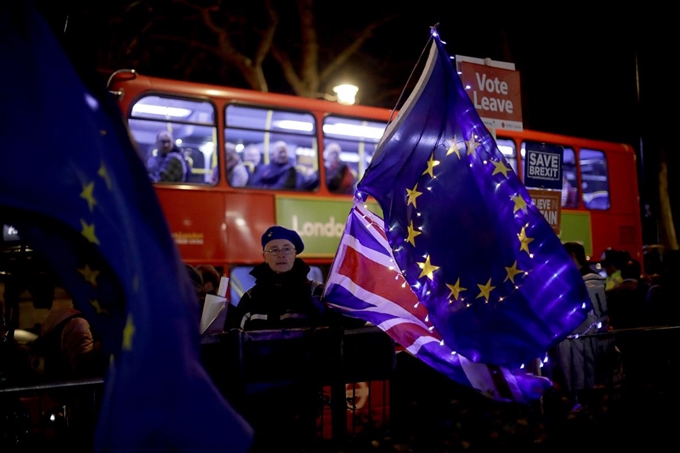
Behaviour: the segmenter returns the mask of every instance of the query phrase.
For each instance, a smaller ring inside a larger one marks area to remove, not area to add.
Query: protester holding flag
[[[297,232],[278,225],[267,228],[261,239],[264,261],[253,269],[250,273],[256,280],[255,286],[246,292],[236,306],[231,308],[227,315],[225,330],[236,328],[247,330],[310,327],[325,323],[328,312],[319,300],[324,288],[322,283],[306,278],[311,268],[302,260],[296,256],[304,250],[304,243]]]

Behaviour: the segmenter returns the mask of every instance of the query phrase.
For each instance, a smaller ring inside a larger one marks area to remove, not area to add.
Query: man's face
[[[173,148],[174,142],[173,144],[172,136],[168,133],[161,133],[158,137],[157,142],[157,146],[160,154],[164,155],[170,152]]]
[[[244,160],[247,161],[251,162],[255,165],[259,164],[261,158],[259,150],[255,148],[246,148],[244,151]]]
[[[290,271],[293,267],[296,256],[296,253],[293,244],[289,241],[285,239],[276,239],[269,242],[265,245],[263,254],[264,260],[275,273],[282,273]],[[288,251],[288,255],[284,253]]]
[[[288,156],[285,144],[276,144],[272,156],[273,161],[279,164],[285,164],[288,160]]]

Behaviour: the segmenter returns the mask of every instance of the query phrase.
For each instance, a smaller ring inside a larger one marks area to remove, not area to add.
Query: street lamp
[[[337,102],[341,104],[349,105],[353,105],[356,101],[356,95],[358,91],[358,87],[354,85],[346,84],[342,84],[332,88],[333,92],[335,92],[337,96]]]

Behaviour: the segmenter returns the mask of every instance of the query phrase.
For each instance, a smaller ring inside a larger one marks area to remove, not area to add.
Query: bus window
[[[501,152],[506,160],[510,165],[513,171],[518,175],[517,168],[517,164],[516,147],[514,141],[509,139],[504,139],[498,138],[496,142],[498,148]]]
[[[248,186],[266,189],[313,190],[318,187],[318,148],[315,136],[314,118],[311,114],[290,111],[234,105],[227,105],[225,113],[225,142],[234,144],[237,153],[249,172]]]
[[[578,207],[579,198],[576,163],[574,149],[567,147],[563,147],[564,149],[562,165],[563,181],[561,199],[561,207],[575,208]]]
[[[196,100],[175,98],[158,95],[152,95],[141,98],[132,105],[129,121],[130,131],[137,144],[140,155],[145,165],[149,158],[157,154],[156,141],[157,134],[161,131],[169,131],[172,135],[176,144],[183,153],[190,170],[187,182],[206,184],[211,183],[212,171],[216,164],[216,157],[214,153],[216,140],[215,111],[211,102]]]
[[[327,146],[332,143],[336,143],[341,149],[339,156],[340,160],[347,164],[354,179],[354,184],[361,179],[375,151],[375,147],[382,136],[386,127],[386,123],[374,121],[329,115],[324,119],[323,130],[325,141],[323,145]]]
[[[589,209],[598,210],[605,210],[610,208],[609,189],[609,178],[607,162],[604,152],[601,151],[582,148],[579,153],[579,162],[581,174],[581,179],[582,195],[585,206]]]

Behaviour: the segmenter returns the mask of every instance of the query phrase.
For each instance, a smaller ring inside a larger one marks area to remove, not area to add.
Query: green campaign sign
[[[584,212],[562,211],[561,220],[561,234],[559,235],[561,242],[581,242],[587,255],[592,255],[592,240],[591,217],[590,212]]]
[[[333,257],[337,251],[338,245],[346,224],[347,218],[354,202],[350,200],[342,200],[327,198],[313,198],[276,196],[276,222],[280,225],[298,231],[305,245],[305,249],[302,256],[315,257]],[[380,215],[383,215],[376,201],[371,200],[366,203],[370,210]]]

